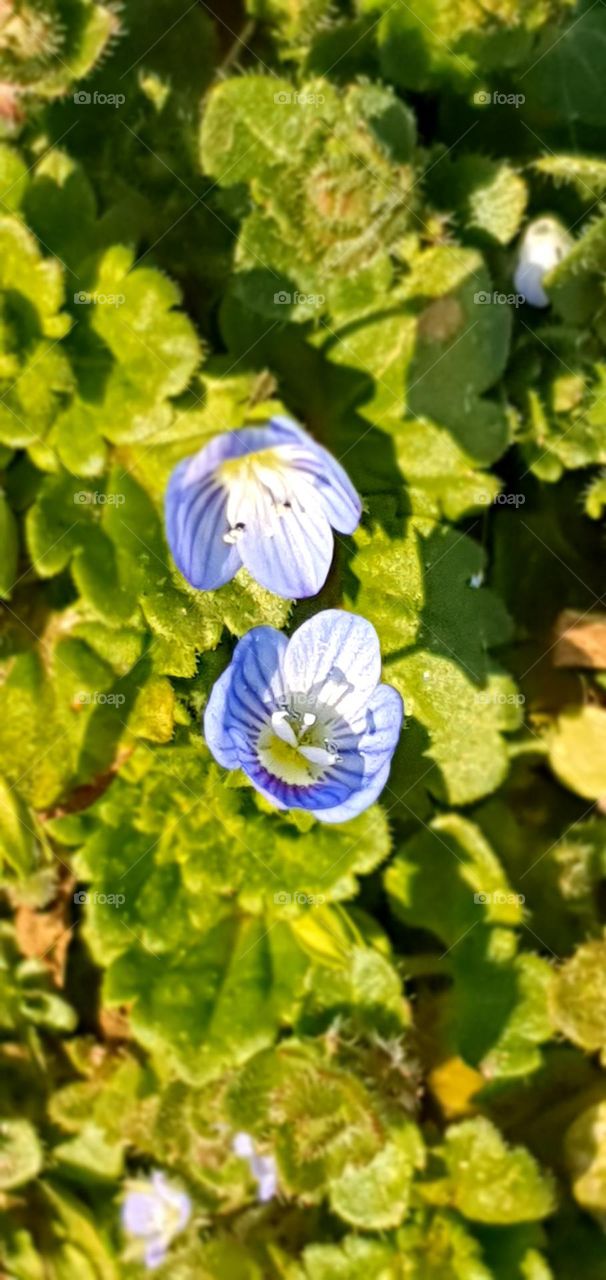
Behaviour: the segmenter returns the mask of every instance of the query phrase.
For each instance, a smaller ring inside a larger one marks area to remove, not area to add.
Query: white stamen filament
[[[329,766],[337,762],[337,756],[321,747],[315,746],[299,746],[298,750],[301,755],[312,763],[322,766]]]
[[[278,709],[272,711],[258,741],[259,758],[268,770],[283,781],[308,785],[318,780],[326,770],[339,763],[341,758],[337,747],[326,734],[327,727],[322,716],[310,711],[303,711],[289,705],[286,699],[280,697]]]
[[[288,720],[288,713],[285,711],[277,711],[272,714],[271,720],[274,733],[283,741],[295,748],[298,746],[298,740],[294,731]]]
[[[245,528],[244,524],[240,524],[232,528],[230,528],[228,532],[223,535],[223,542],[229,545],[235,545],[241,538]]]

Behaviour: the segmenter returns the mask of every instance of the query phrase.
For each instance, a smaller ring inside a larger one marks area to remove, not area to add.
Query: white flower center
[[[331,766],[340,760],[336,745],[330,740],[328,711],[320,708],[299,710],[289,706],[273,712],[260,734],[257,743],[259,759],[268,772],[282,781],[292,784],[309,785],[319,780]]]
[[[299,515],[304,514],[305,505],[313,494],[313,486],[308,476],[296,470],[285,446],[280,449],[263,449],[222,463],[217,469],[217,477],[227,490],[228,496],[226,515],[228,527],[222,540],[229,545],[236,544],[244,534],[252,519],[256,527],[265,537],[274,537],[278,528],[278,521],[296,510]]]

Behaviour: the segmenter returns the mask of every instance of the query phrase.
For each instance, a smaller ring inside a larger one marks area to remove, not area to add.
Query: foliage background
[[[606,846],[606,636],[601,515],[606,498],[605,114],[606,14],[602,0],[442,0],[252,0],[215,6],[183,0],[4,0],[0,5],[0,537],[0,849],[2,853],[0,1175],[4,1268],[12,1280],[109,1280],[141,1274],[123,1255],[118,1206],[125,1174],[162,1166],[192,1194],[195,1215],[158,1276],[229,1280],[600,1280],[606,1273],[606,1077],[606,946],[602,931]],[[270,810],[248,786],[214,765],[199,733],[200,711],[238,636],[261,621],[290,629],[315,610],[337,604],[368,616],[380,634],[387,678],[404,695],[408,720],[381,803],[340,829]],[[342,460],[366,502],[362,528],[341,541],[321,598],[290,607],[244,576],[215,593],[194,593],[172,568],[162,529],[162,496],[172,465],[219,432],[280,410],[290,412]],[[512,280],[516,240],[526,221],[547,210],[571,230],[576,246],[551,277],[549,311],[517,305]],[[230,1141],[243,1128],[278,1162],[280,1197],[264,1207]]]

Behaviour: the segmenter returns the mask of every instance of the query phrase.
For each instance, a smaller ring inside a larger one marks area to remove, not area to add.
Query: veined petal
[[[332,559],[333,549],[333,537],[331,528],[320,501],[311,485],[306,485],[303,503],[299,501],[300,487],[293,487],[294,500],[290,507],[282,507],[279,515],[272,494],[261,486],[257,486],[246,524],[246,528],[238,544],[238,549],[245,567],[260,584],[276,594],[288,599],[304,598],[317,594],[326,580]]]
[[[300,446],[289,451],[290,460],[299,470],[310,475],[321,498],[329,521],[336,531],[346,534],[352,533],[357,527],[361,516],[362,506],[361,500],[344,469],[328,450],[314,440],[307,432],[291,419],[283,415],[275,415],[270,422],[270,429],[274,429],[276,445],[282,442]]]
[[[234,652],[231,668],[232,676],[226,698],[225,722],[229,730],[238,729],[248,742],[256,741],[261,730],[285,696],[285,688],[283,676],[283,661],[288,641],[285,636],[274,628],[267,626],[260,626],[251,630],[240,640]]]
[[[210,590],[222,586],[234,576],[241,564],[241,559],[236,545],[229,545],[223,540],[227,529],[227,496],[225,490],[209,475],[194,483],[185,482],[188,459],[173,471],[166,495],[166,524],[167,538],[173,558],[182,575],[196,588]]]
[[[325,610],[301,625],[289,642],[284,661],[284,674],[288,689],[313,693],[320,703],[334,707],[342,718],[352,724],[366,708],[370,698],[379,682],[381,673],[381,661],[378,637],[372,624],[362,617],[340,610]]]
[[[367,710],[367,729],[358,741],[358,748],[364,759],[365,777],[371,777],[390,760],[397,745],[401,730],[404,711],[404,704],[398,691],[390,685],[381,683],[372,695]]]
[[[369,778],[368,783],[358,788],[344,801],[333,808],[312,810],[312,814],[316,819],[328,823],[343,823],[357,816],[375,802],[385,786],[390,773],[391,758],[389,758],[379,771]]]
[[[175,470],[183,469],[183,484],[187,486],[198,483],[207,476],[212,475],[221,463],[273,446],[274,442],[273,436],[268,425],[258,427],[247,427],[225,432],[215,437],[195,454],[184,459]]]
[[[294,460],[299,469],[313,477],[317,492],[322,501],[331,525],[336,531],[345,534],[352,534],[357,527],[361,518],[362,506],[361,500],[345,471],[327,450],[313,441],[313,450],[301,450],[299,455]]]
[[[268,428],[274,435],[273,444],[301,444],[315,446],[313,438],[292,418],[284,414],[276,414],[269,420]]]
[[[203,727],[205,740],[212,754],[219,764],[228,769],[235,769],[239,767],[239,755],[226,723],[226,701],[232,675],[232,669],[229,665],[213,686],[204,714]]]
[[[331,808],[344,802],[358,787],[363,767],[360,756],[355,756],[359,764],[360,776],[356,776],[355,772],[339,766],[333,766],[326,775],[319,780],[308,784],[290,783],[282,780],[273,774],[261,763],[253,743],[247,745],[241,736],[239,742],[239,752],[240,766],[250,779],[257,790],[279,808],[301,808],[313,812]]]

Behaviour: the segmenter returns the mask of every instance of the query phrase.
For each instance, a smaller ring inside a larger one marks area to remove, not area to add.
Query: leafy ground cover
[[[135,1280],[149,1268],[172,1280],[597,1280],[606,1276],[606,940],[602,931],[606,866],[606,625],[602,513],[606,504],[606,7],[602,0],[409,0],[256,0],[218,5],[185,0],[0,0],[0,861],[0,1228],[8,1280]],[[213,759],[199,728],[210,691],[243,634],[261,624],[286,632],[326,608],[350,609],[377,628],[387,680],[405,699],[406,721],[381,800],[349,822],[328,827],[300,810],[280,811]],[[195,591],[177,571],[164,538],[163,497],[173,467],[222,432],[265,421],[286,412],[342,462],[364,502],[363,522],[351,537],[337,535],[332,571],[316,599],[284,601],[243,571],[217,591]],[[563,253],[543,278],[549,306],[531,306],[516,283],[521,239],[545,217]],[[161,1245],[144,1259],[140,1229],[152,1186]]]

